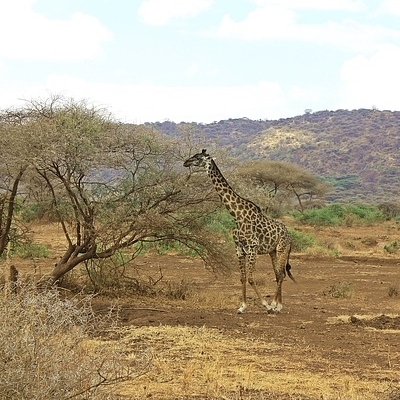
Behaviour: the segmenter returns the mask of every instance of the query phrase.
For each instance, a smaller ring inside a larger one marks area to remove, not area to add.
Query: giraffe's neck
[[[225,206],[229,212],[235,219],[236,221],[240,221],[243,217],[243,212],[249,202],[251,205],[252,203],[244,199],[235,192],[231,187],[213,160],[211,159],[207,167],[207,171],[208,175],[213,183],[214,187],[218,194],[222,202]]]

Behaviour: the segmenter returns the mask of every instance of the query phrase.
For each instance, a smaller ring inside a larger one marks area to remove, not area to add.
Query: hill
[[[333,185],[333,189],[329,194],[326,200],[333,201],[368,203],[398,202],[400,198],[400,111],[381,111],[373,109],[360,109],[358,110],[345,110],[310,112],[300,116],[276,120],[250,120],[246,118],[224,120],[207,124],[166,122],[149,124],[169,136],[179,135],[181,129],[192,129],[205,138],[204,147],[211,143],[223,146],[232,154],[242,159],[256,159],[267,158],[271,160],[280,160],[298,164],[323,179],[330,181]]]

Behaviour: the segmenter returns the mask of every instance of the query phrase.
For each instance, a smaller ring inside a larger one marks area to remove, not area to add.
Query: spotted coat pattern
[[[204,150],[200,153],[196,154],[185,161],[184,166],[188,167],[195,166],[205,168],[222,202],[236,221],[236,227],[233,234],[241,274],[242,292],[242,303],[238,310],[239,313],[244,313],[247,307],[246,288],[246,281],[253,287],[263,306],[272,312],[279,312],[282,308],[282,285],[286,272],[292,280],[294,280],[290,270],[289,258],[292,240],[290,234],[283,223],[265,216],[257,205],[237,194],[231,187],[212,158]],[[253,274],[257,254],[270,254],[276,278],[277,287],[273,301],[270,305],[261,295],[253,278]]]

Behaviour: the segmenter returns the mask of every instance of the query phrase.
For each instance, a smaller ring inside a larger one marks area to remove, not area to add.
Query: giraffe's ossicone
[[[184,162],[184,167],[200,167],[206,170],[222,202],[236,221],[236,227],[233,234],[241,274],[242,292],[242,303],[237,313],[244,313],[247,307],[247,301],[246,290],[247,282],[252,286],[261,302],[270,312],[279,313],[282,308],[282,284],[286,273],[294,281],[293,277],[290,271],[289,257],[291,249],[292,239],[285,225],[278,221],[267,217],[255,203],[240,196],[233,190],[210,155],[203,149],[201,153],[197,153]],[[276,278],[277,287],[273,300],[270,305],[262,296],[253,278],[253,274],[257,254],[270,254]]]

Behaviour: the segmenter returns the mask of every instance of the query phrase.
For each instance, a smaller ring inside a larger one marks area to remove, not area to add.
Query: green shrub
[[[29,203],[31,204],[26,204],[20,205],[16,211],[21,215],[22,221],[27,223],[39,220],[43,218],[44,216],[48,214],[51,207],[49,204],[45,203]]]
[[[46,246],[29,242],[28,243],[17,245],[13,250],[14,253],[20,257],[24,259],[41,258],[47,258],[49,255],[49,250]]]
[[[383,212],[374,206],[358,205],[350,205],[346,207],[347,214],[355,215],[359,220],[368,224],[385,221],[385,216]]]
[[[231,240],[231,234],[232,230],[236,227],[236,223],[234,219],[230,214],[225,208],[220,208],[214,212],[204,217],[204,222],[206,226],[210,231],[219,233],[226,239]]]
[[[307,209],[302,213],[295,213],[294,216],[301,222],[309,225],[322,226],[335,226],[339,225],[343,222],[345,211],[343,206],[334,204],[329,206],[318,209]]]
[[[315,240],[314,236],[307,233],[302,232],[291,229],[289,229],[289,231],[291,235],[293,240],[292,249],[294,251],[303,251],[313,246],[315,242]]]
[[[320,226],[338,226],[342,225],[351,226],[355,224],[369,224],[381,222],[385,220],[385,214],[375,206],[357,205],[346,205],[332,204],[325,207],[317,209],[308,209],[301,213],[297,212],[292,215],[301,222],[309,225]]]

